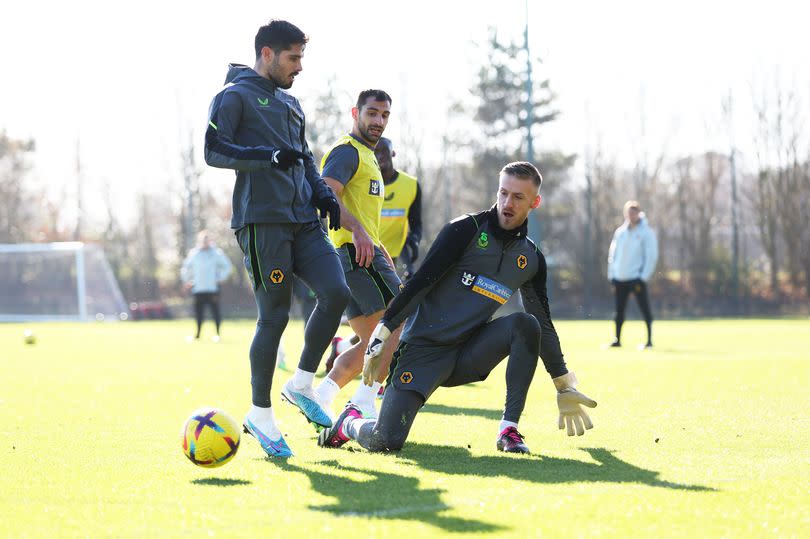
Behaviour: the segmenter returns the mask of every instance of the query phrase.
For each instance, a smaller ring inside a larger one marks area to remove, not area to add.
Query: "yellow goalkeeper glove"
[[[588,415],[582,407],[582,405],[592,408],[596,407],[598,403],[576,390],[577,379],[572,371],[562,376],[552,379],[558,392],[557,397],[559,412],[558,429],[567,428],[567,436],[573,436],[575,432],[579,437],[583,435],[586,429],[592,429],[593,425]]]
[[[382,353],[385,341],[390,337],[391,333],[381,320],[376,327],[371,336],[369,342],[364,358],[364,364],[362,376],[363,383],[368,386],[373,386],[382,357]]]

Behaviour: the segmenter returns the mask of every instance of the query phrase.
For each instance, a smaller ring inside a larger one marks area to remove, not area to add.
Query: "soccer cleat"
[[[245,419],[243,426],[244,432],[256,438],[262,448],[268,456],[286,458],[294,455],[284,439],[283,435],[276,441],[272,440],[258,429],[249,419]]]
[[[353,404],[349,403],[331,427],[323,429],[318,438],[318,445],[322,447],[329,447],[336,448],[340,447],[351,439],[343,433],[343,427],[347,419],[351,418],[356,419],[362,419],[363,415],[359,408]]]
[[[610,343],[609,347],[621,347],[621,344],[619,340],[617,339]]]
[[[521,435],[515,427],[509,426],[501,432],[496,443],[497,450],[506,452],[530,454],[529,448],[525,444],[523,435]]]
[[[309,422],[321,427],[328,427],[332,426],[333,422],[328,412],[321,405],[318,401],[313,389],[309,387],[299,390],[294,389],[292,385],[292,378],[283,387],[281,391],[282,398],[288,402],[298,407],[301,412]]]

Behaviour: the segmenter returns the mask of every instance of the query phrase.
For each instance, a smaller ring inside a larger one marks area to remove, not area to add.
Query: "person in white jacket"
[[[608,278],[614,287],[615,295],[615,340],[611,344],[612,348],[621,346],[621,332],[628,298],[631,293],[635,295],[647,326],[647,341],[643,348],[652,348],[652,318],[647,288],[647,283],[653,274],[658,258],[658,247],[655,232],[649,225],[646,217],[637,201],[631,200],[624,204],[625,221],[614,233],[609,250],[608,259]]]
[[[181,272],[181,278],[186,289],[191,291],[194,299],[194,308],[196,323],[196,332],[195,339],[199,339],[206,306],[210,307],[216,327],[216,334],[213,338],[214,342],[219,342],[221,319],[219,304],[219,292],[220,284],[229,276],[233,269],[233,265],[223,251],[215,246],[209,233],[203,229],[198,235],[197,246],[189,252],[182,265]]]

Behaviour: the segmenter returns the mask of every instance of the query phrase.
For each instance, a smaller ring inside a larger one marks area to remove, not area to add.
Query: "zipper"
[[[506,248],[506,244],[502,243],[500,258],[498,264],[496,272],[497,273],[499,274],[501,269],[502,264],[505,253]]]
[[[298,167],[297,163],[294,163],[291,168],[291,176],[294,188],[294,196],[290,206],[291,212],[296,220],[299,218],[295,210],[298,194],[298,188],[294,173],[295,167]],[[292,113],[291,107],[286,103],[282,101],[286,107],[287,115],[288,137],[290,141],[290,146],[293,150],[295,147],[292,137],[291,117]]]

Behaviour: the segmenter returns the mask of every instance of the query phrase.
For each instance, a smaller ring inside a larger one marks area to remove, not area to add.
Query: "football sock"
[[[246,416],[260,431],[268,436],[272,441],[281,438],[281,432],[277,426],[272,407],[263,408],[253,405]]]
[[[297,368],[295,373],[292,379],[292,386],[296,389],[302,389],[306,388],[311,387],[314,377],[314,372],[310,372],[304,371],[299,368]]]
[[[332,404],[335,398],[340,390],[340,386],[333,380],[327,376],[315,390],[316,395],[323,406],[328,407]]]
[[[356,404],[360,403],[367,404],[374,403],[377,394],[382,383],[375,381],[372,386],[368,386],[361,382],[350,401]]]
[[[376,423],[376,420],[372,419],[352,418],[347,418],[341,427],[342,434],[352,439],[356,440],[363,425]]]
[[[518,425],[517,423],[509,421],[503,420],[500,423],[499,429],[499,433],[503,432],[506,428],[511,427],[513,427],[517,429]]]

